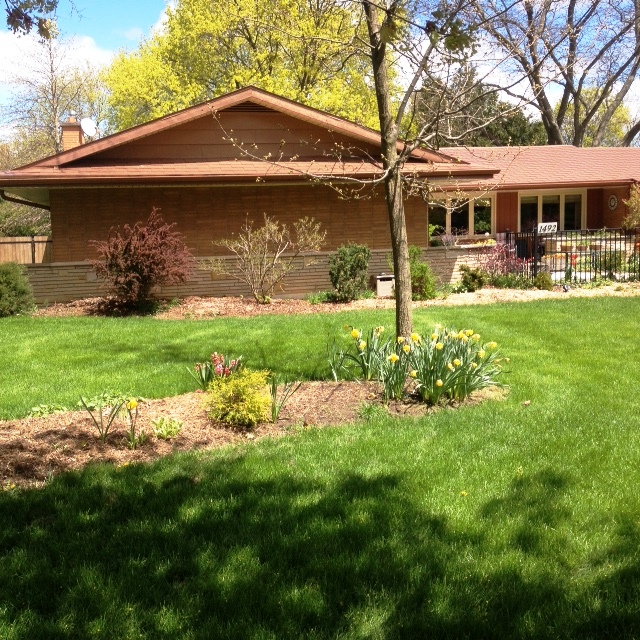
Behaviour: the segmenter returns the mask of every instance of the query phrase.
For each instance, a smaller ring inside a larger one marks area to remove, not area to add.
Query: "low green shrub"
[[[534,286],[533,281],[526,276],[515,273],[509,273],[507,274],[499,274],[491,277],[490,284],[498,288],[515,289],[532,289]]]
[[[0,317],[4,317],[31,312],[34,307],[32,291],[30,284],[22,266],[11,262],[9,263],[0,264]]]
[[[342,302],[348,302],[357,299],[367,288],[368,265],[371,255],[370,249],[365,245],[352,243],[346,246],[341,246],[336,253],[329,256],[329,274],[332,285],[335,289],[334,300]]]
[[[182,428],[183,424],[182,422],[172,417],[166,417],[162,416],[151,420],[152,431],[155,437],[159,439],[168,440],[177,436]]]
[[[251,426],[269,420],[271,409],[271,399],[267,385],[268,371],[253,371],[246,368],[232,375],[214,378],[210,384],[206,393],[205,406],[210,419],[238,426]]]
[[[474,292],[487,284],[489,279],[487,274],[479,268],[473,268],[466,265],[461,265],[460,268],[461,278],[460,282],[456,285],[456,292]]]
[[[535,288],[542,290],[552,291],[554,285],[553,280],[549,272],[545,271],[540,271],[535,277],[533,283]]]
[[[412,299],[418,301],[435,299],[437,296],[437,281],[429,265],[422,260],[422,252],[419,246],[409,246],[409,261],[411,282],[412,294]]]

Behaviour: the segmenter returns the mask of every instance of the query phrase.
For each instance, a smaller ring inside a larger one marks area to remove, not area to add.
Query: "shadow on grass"
[[[412,495],[405,477],[392,474],[365,475],[353,472],[314,480],[293,462],[254,469],[240,451],[221,460],[178,455],[149,467],[97,467],[60,477],[43,490],[0,494],[0,635],[3,639],[64,638],[427,638],[481,638],[633,637],[639,630],[637,608],[639,598],[638,525],[631,519],[621,524],[620,542],[607,558],[619,568],[581,588],[571,584],[571,576],[552,572],[557,564],[519,564],[520,554],[505,560],[494,538],[501,535],[502,520],[516,521],[512,537],[515,551],[539,555],[554,540],[552,530],[569,516],[559,505],[570,479],[550,470],[529,480],[515,480],[505,496],[484,504],[473,529],[455,529],[444,514],[431,513]]]

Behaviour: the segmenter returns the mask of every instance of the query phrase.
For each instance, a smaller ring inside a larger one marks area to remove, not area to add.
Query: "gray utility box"
[[[379,297],[394,297],[395,281],[395,276],[392,274],[382,274],[377,276],[376,281],[376,295]]]

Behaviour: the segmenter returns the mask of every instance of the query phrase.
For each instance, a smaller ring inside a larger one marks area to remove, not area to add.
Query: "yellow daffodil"
[[[440,331],[442,329],[442,325],[440,323],[436,323],[434,327],[435,331]]]
[[[472,364],[471,362],[471,367],[472,369],[476,369],[478,367],[477,363],[473,362]]]
[[[465,332],[468,337],[472,336],[474,333],[472,329],[469,329],[465,331]]]
[[[395,353],[388,356],[387,360],[394,364],[399,360],[399,356]]]
[[[455,367],[456,367],[460,366],[461,362],[459,359],[454,359],[453,363]]]
[[[422,340],[421,339],[420,335],[416,333],[412,333],[410,337],[412,342],[417,343],[418,343]]]
[[[486,348],[490,349],[494,349],[497,347],[497,343],[492,341],[486,344]]]
[[[510,358],[506,358],[504,359],[505,363],[509,364],[510,362]]]
[[[405,340],[406,339],[402,336],[398,336],[397,338],[397,342],[398,344],[402,344]]]
[[[461,341],[464,343],[468,343],[469,339],[465,334],[463,337],[462,335]]]
[[[483,350],[479,350],[478,353],[478,357],[482,359],[485,355],[485,351]]]
[[[478,342],[480,339],[480,334],[473,334],[471,337],[471,338],[474,342]]]
[[[377,336],[378,336],[383,333],[384,329],[384,326],[377,326],[374,331]]]
[[[411,370],[409,376],[410,374],[410,377],[415,379],[417,376],[417,371],[415,370]]]
[[[459,339],[463,339],[465,337],[465,333],[464,331],[460,331],[457,335],[458,340]]]
[[[450,371],[454,371],[455,369],[455,368],[452,363],[447,363],[447,367]]]
[[[365,341],[361,340],[358,345],[359,350],[362,351],[366,348],[367,344]]]
[[[438,340],[439,336],[437,333],[432,333],[431,335],[431,339],[434,340]]]
[[[439,343],[436,343],[435,348],[437,350],[442,350],[444,346],[445,345],[441,342],[437,342]]]
[[[134,410],[137,406],[137,402],[135,399],[131,399],[126,405],[126,408],[130,411]]]
[[[441,379],[437,379],[435,383],[436,386],[438,387],[442,387],[443,385],[443,381]]]
[[[406,344],[402,347],[403,352],[405,353],[409,353],[411,350],[411,349],[410,345]]]
[[[361,332],[357,329],[353,328],[351,332],[351,336],[355,339],[359,339],[361,336]]]

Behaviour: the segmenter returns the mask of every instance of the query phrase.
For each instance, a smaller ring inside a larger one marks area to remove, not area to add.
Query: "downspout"
[[[50,206],[44,205],[37,203],[32,202],[11,196],[7,195],[4,190],[0,190],[0,198],[6,201],[22,205],[38,208],[50,211]]]

